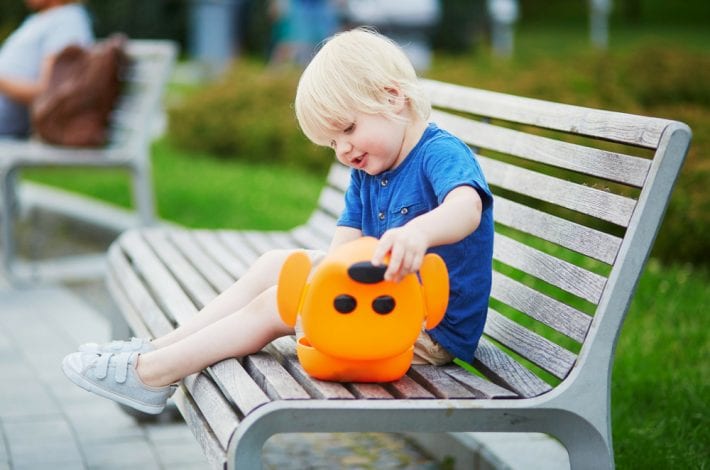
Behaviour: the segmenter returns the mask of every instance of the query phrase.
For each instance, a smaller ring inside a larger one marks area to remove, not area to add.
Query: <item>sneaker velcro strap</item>
[[[106,378],[108,371],[109,361],[112,355],[110,354],[104,354],[98,356],[95,367],[95,375],[97,379],[102,380]]]
[[[131,354],[125,353],[115,355],[115,376],[116,382],[121,384],[125,383],[127,379],[128,369],[130,367],[129,362]]]

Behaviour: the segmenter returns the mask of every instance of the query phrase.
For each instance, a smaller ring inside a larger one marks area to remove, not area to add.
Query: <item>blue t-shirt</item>
[[[82,5],[78,3],[70,3],[30,15],[5,41],[0,48],[0,76],[10,80],[34,81],[39,78],[42,64],[47,57],[57,53],[70,44],[90,45],[93,41],[90,18]],[[0,136],[25,136],[29,131],[29,114],[27,106],[12,100],[7,96],[0,94]]]
[[[445,318],[429,334],[451,354],[468,362],[472,360],[485,323],[491,286],[493,239],[493,198],[473,152],[466,144],[446,131],[430,123],[415,147],[396,169],[372,176],[361,170],[352,170],[350,183],[345,196],[345,208],[337,224],[358,229],[366,236],[381,237],[386,230],[402,226],[414,218],[439,206],[451,190],[466,184],[476,189],[483,203],[480,225],[472,234],[454,244],[433,247],[428,251],[441,255],[448,269],[450,280],[450,298]]]

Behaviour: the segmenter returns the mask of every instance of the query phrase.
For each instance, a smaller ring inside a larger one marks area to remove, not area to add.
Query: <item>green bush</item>
[[[286,69],[272,70],[248,61],[240,61],[220,80],[192,94],[169,111],[169,136],[171,143],[185,150],[212,154],[222,158],[232,158],[244,161],[281,164],[307,169],[321,173],[330,166],[333,160],[332,152],[328,149],[320,148],[309,142],[300,131],[292,105],[299,74],[297,70]]]

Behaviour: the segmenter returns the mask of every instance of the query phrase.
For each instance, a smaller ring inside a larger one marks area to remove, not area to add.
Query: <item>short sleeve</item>
[[[362,175],[355,169],[351,170],[350,182],[345,194],[345,206],[337,223],[338,226],[345,226],[358,229],[362,229],[363,219],[362,220],[363,208],[363,204],[361,195]]]
[[[447,139],[438,139],[432,142],[427,150],[427,158],[425,164],[425,169],[437,197],[438,203],[441,204],[450,191],[460,186],[467,185],[476,189],[482,200],[484,210],[492,205],[493,198],[480,166],[472,150],[464,143],[456,139],[451,138]]]
[[[42,44],[43,54],[45,56],[52,55],[57,53],[67,46],[74,44],[82,46],[89,46],[93,41],[93,35],[89,18],[81,6],[77,6],[77,8],[68,8],[55,18],[50,32],[45,37]]]

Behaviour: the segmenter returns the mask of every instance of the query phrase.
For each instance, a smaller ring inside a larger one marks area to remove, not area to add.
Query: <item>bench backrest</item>
[[[494,194],[495,239],[492,295],[487,325],[473,365],[493,381],[528,397],[544,393],[572,374],[583,361],[594,361],[588,381],[607,381],[614,345],[637,282],[648,255],[689,144],[690,131],[683,123],[547,102],[425,80],[434,108],[431,120],[464,140],[474,149]],[[342,194],[349,182],[349,170],[335,165],[308,226],[321,228],[323,234],[330,233],[343,206]]]
[[[177,48],[173,42],[164,40],[129,40],[127,46],[127,53],[132,63],[127,69],[123,78],[123,87],[122,94],[110,120],[111,132],[109,147],[135,146],[144,147],[144,142],[150,138],[155,129],[156,122],[161,122],[158,115],[162,108],[161,103],[162,96],[176,60]]]

